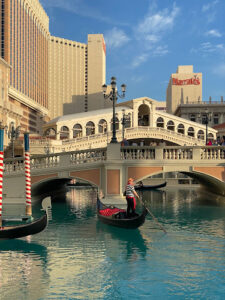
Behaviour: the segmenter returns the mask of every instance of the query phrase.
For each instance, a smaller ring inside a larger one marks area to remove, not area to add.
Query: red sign
[[[176,78],[172,78],[172,84],[175,85],[199,85],[200,83],[200,79],[197,77],[192,77],[194,78],[180,80]]]

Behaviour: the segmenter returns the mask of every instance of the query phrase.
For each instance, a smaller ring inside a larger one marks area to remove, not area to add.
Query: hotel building
[[[89,34],[87,44],[77,42],[57,37],[50,36],[49,53],[49,114],[51,119],[60,116],[73,113],[85,112],[102,108],[106,108],[112,105],[110,100],[105,100],[102,94],[102,86],[105,82],[106,74],[106,48],[103,35],[101,34]]]
[[[45,11],[38,0],[0,0],[0,40],[1,74],[4,78],[3,86],[4,84],[4,98],[0,104],[1,121],[10,128],[10,124],[13,122],[15,126],[21,126],[21,132],[28,131],[35,134],[42,134],[42,127],[44,123],[54,117],[66,114],[81,112],[110,107],[112,104],[110,100],[104,100],[102,93],[102,86],[105,82],[106,70],[106,49],[104,39],[102,34],[92,34],[88,35],[88,42],[85,44],[52,36],[49,34],[49,19]]]
[[[0,49],[1,57],[10,67],[10,71],[8,91],[8,99],[5,99],[6,105],[12,106],[12,111],[16,110],[20,110],[20,114],[11,114],[11,118],[6,116],[5,124],[9,126],[11,121],[20,124],[22,132],[27,131],[34,133],[38,133],[43,124],[45,116],[48,116],[48,52],[49,30],[49,18],[40,4],[38,0],[1,0],[0,27],[0,36],[1,42]]]
[[[181,104],[192,102],[198,103],[202,101],[202,73],[193,73],[193,66],[178,66],[177,72],[172,74],[167,88],[166,103],[167,109],[167,113],[171,113],[174,114],[178,106]]]

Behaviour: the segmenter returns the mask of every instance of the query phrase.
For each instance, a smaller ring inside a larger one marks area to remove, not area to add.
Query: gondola
[[[135,190],[142,190],[140,191],[145,190],[150,190],[162,188],[166,186],[167,184],[167,182],[164,182],[164,183],[156,185],[146,185],[140,186],[142,185],[138,186],[140,185],[135,185]]]
[[[118,207],[104,205],[100,200],[98,196],[97,198],[97,214],[100,221],[106,224],[118,227],[129,229],[133,229],[137,228],[142,225],[145,221],[145,218],[148,212],[147,212],[146,208],[144,208],[141,214],[136,214],[132,217],[128,218],[126,214],[126,210],[117,208]]]
[[[21,238],[29,235],[33,235],[38,233],[44,230],[47,225],[48,221],[47,213],[46,212],[43,216],[36,220],[32,222],[13,226],[4,226],[0,228],[0,240],[3,239],[8,239]]]

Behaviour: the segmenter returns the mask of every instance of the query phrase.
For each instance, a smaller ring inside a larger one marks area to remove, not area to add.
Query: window
[[[191,114],[190,117],[190,121],[196,122],[196,115],[195,114]]]
[[[188,130],[187,134],[189,135],[187,136],[191,136],[194,137],[194,128],[193,127],[189,127]]]
[[[183,124],[179,124],[177,130],[178,133],[184,134],[185,133],[184,126]]]
[[[213,121],[214,125],[220,124],[219,123],[219,115],[218,114],[214,114],[213,117]]]
[[[174,131],[175,125],[174,127],[174,122],[170,120],[169,122],[168,120],[167,126],[167,130],[169,130]]]
[[[164,119],[160,117],[157,119],[157,125],[155,126],[159,127],[164,128]]]

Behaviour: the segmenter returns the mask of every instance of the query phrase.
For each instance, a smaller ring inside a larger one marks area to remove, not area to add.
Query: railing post
[[[59,165],[62,167],[66,167],[70,166],[71,160],[71,154],[69,153],[64,154],[60,155]]]
[[[163,154],[164,148],[162,147],[155,147],[155,160],[163,160]]]
[[[121,158],[121,154],[120,149],[121,151],[121,147],[120,143],[109,143],[107,146],[107,160],[120,160]]]
[[[193,147],[193,160],[196,161],[194,160],[199,161],[201,160],[201,148],[199,147]]]

